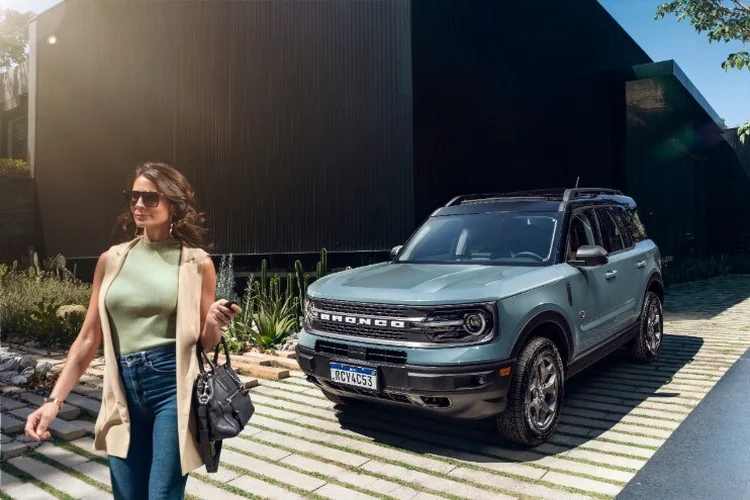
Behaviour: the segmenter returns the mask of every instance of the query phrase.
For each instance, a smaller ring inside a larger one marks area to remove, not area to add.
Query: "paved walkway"
[[[742,276],[677,287],[668,292],[666,334],[661,360],[648,366],[632,363],[623,354],[615,354],[571,381],[558,430],[549,443],[529,451],[510,447],[497,438],[490,422],[454,422],[387,408],[360,406],[340,412],[297,372],[282,381],[263,381],[251,391],[257,412],[241,436],[226,442],[219,474],[192,474],[187,487],[191,498],[346,499],[525,499],[538,498],[554,500],[616,497],[750,344],[750,277]],[[105,457],[90,454],[91,435],[65,442],[59,440],[1,465],[3,494],[19,499],[42,498],[111,498]]]

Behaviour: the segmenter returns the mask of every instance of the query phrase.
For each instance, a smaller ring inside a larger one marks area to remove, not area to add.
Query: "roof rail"
[[[563,195],[563,202],[566,202],[572,199],[581,197],[583,195],[588,195],[592,196],[601,195],[610,195],[619,196],[623,195],[622,191],[616,189],[602,188],[573,188],[571,189],[566,189]]]
[[[468,202],[497,199],[527,199],[531,198],[538,199],[560,199],[563,195],[563,189],[541,189],[537,190],[530,190],[513,192],[497,193],[486,193],[462,195],[454,197],[444,206],[448,207],[458,205]]]

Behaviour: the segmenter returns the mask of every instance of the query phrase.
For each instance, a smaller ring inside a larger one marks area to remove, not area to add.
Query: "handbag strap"
[[[199,368],[201,373],[205,373],[205,370],[203,362],[206,361],[210,367],[211,371],[215,370],[216,365],[218,361],[219,349],[220,345],[223,345],[224,352],[227,366],[231,368],[231,360],[227,342],[223,335],[219,338],[221,344],[217,344],[214,351],[213,362],[201,347],[201,343],[199,339],[196,343],[196,352],[198,359]]]
[[[215,441],[213,453],[209,437],[208,428],[207,409],[205,404],[199,404],[197,415],[197,422],[199,438],[198,450],[208,473],[217,472],[220,458],[220,454],[222,446],[222,441]]]

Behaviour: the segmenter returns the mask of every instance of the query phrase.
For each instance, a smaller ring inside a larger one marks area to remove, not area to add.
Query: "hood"
[[[523,292],[559,280],[559,273],[550,267],[487,266],[458,264],[430,264],[384,263],[329,275],[313,283],[309,289],[309,296],[340,300],[350,300],[396,304],[434,304],[463,303],[496,300]]]

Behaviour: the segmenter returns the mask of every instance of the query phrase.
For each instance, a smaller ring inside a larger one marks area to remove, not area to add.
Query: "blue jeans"
[[[130,418],[130,441],[127,458],[109,457],[111,479],[114,499],[119,500],[175,500],[183,498],[187,477],[182,475],[178,440],[176,388],[176,358],[174,346],[123,355],[118,358],[120,375],[125,390]]]

